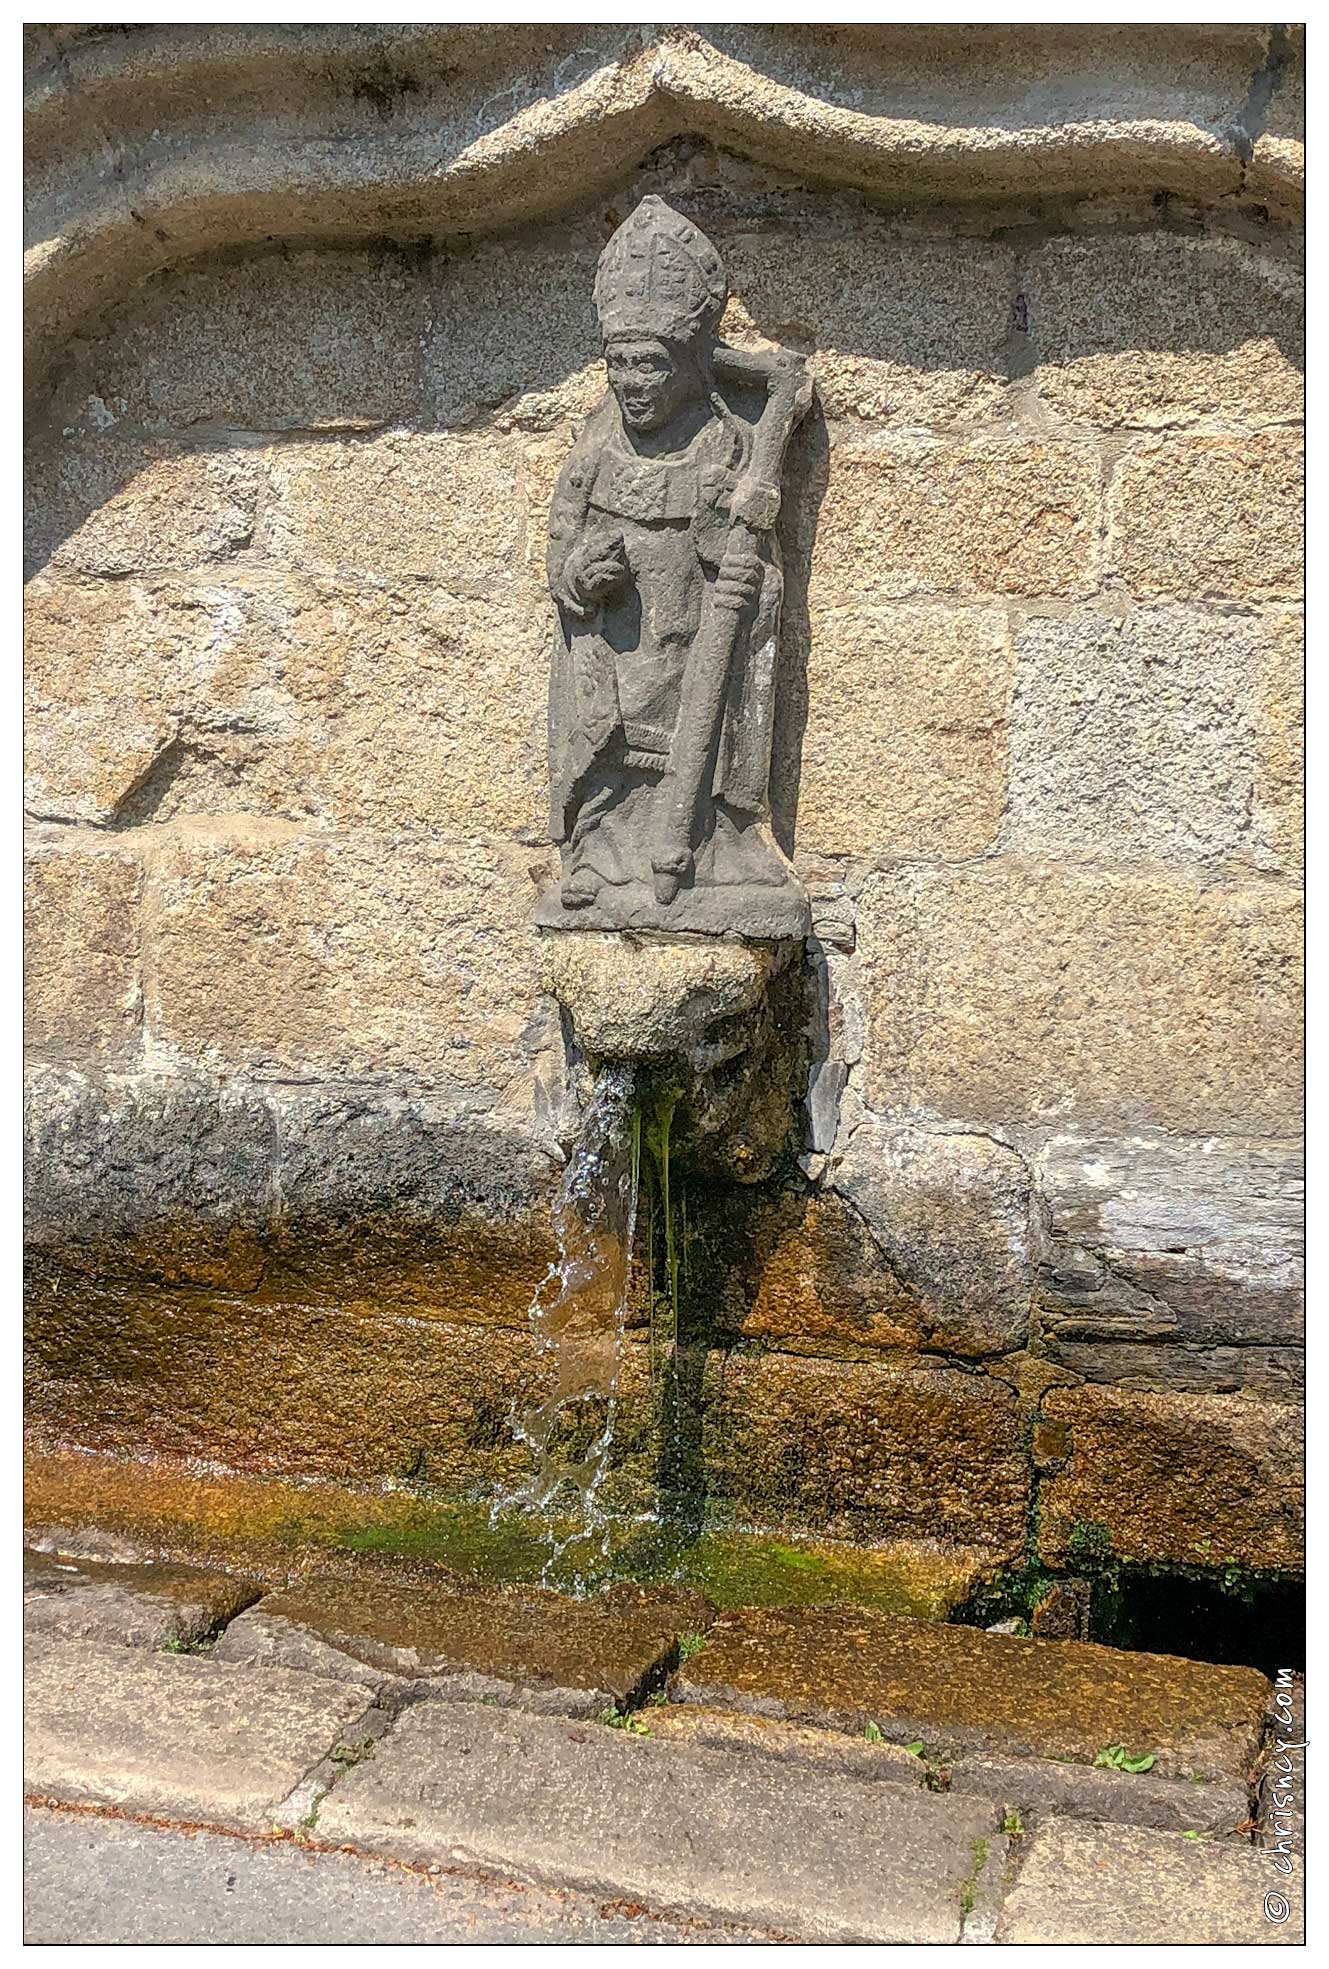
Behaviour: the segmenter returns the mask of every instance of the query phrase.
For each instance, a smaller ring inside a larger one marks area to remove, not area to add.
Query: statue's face
[[[613,341],[605,351],[609,384],[619,404],[625,424],[633,431],[650,432],[666,426],[696,391],[695,380],[663,341],[650,339]]]

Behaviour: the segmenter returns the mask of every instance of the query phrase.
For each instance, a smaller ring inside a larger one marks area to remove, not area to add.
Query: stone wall
[[[570,214],[502,235],[245,245],[166,265],[60,342],[31,419],[28,683],[31,1424],[39,1440],[353,1480],[409,1477],[476,1490],[519,1468],[506,1416],[531,1366],[525,1307],[548,1259],[547,1198],[576,1115],[564,1031],[538,986],[530,906],[553,865],[544,834],[545,511],[577,422],[601,390],[589,282],[599,246],[641,192],[659,189],[716,239],[735,289],[725,332],[809,350],[820,399],[792,455],[775,822],[813,896],[807,1099],[784,1177],[726,1205],[725,1236],[697,1244],[697,1468],[717,1509],[868,1537],[941,1536],[1014,1557],[1031,1534],[1060,1563],[1078,1524],[1104,1525],[1121,1556],[1176,1565],[1298,1565],[1294,1409],[1300,1400],[1301,292],[1298,235],[1254,188],[1143,196],[1112,184],[1033,205],[1021,187],[902,206],[683,135]],[[651,1411],[638,1328],[628,1378],[621,1494],[639,1497],[653,1480]]]

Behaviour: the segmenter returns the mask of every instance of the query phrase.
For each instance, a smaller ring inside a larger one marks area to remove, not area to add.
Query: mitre
[[[704,332],[713,334],[729,295],[719,252],[698,228],[655,195],[649,195],[617,229],[603,251],[597,268],[594,295],[603,343],[644,338],[686,342]]]

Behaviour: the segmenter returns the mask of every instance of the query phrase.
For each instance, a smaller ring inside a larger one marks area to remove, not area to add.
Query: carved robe
[[[548,562],[551,586],[557,586],[570,553],[584,545],[622,564],[621,583],[585,618],[561,608],[552,666],[550,702],[551,834],[559,844],[576,840],[579,814],[588,799],[597,810],[597,767],[665,773],[690,651],[703,619],[707,588],[715,579],[730,528],[729,499],[751,452],[751,427],[736,415],[711,415],[682,455],[655,458],[639,455],[625,432],[616,402],[609,396],[589,418],[560,476],[551,511]],[[765,814],[771,742],[772,675],[782,580],[773,545],[763,548],[761,583],[734,650],[712,784],[713,794],[739,817]]]

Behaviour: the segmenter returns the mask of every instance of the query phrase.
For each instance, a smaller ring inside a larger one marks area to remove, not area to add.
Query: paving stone
[[[1155,1754],[1157,1775],[1245,1779],[1260,1743],[1269,1684],[1256,1670],[1199,1663],[1082,1643],[1041,1641],[845,1608],[743,1610],[717,1618],[702,1649],[685,1663],[674,1685],[675,1698],[861,1733],[870,1719],[891,1742],[924,1741],[930,1753],[943,1756],[979,1750],[1025,1757],[1065,1758],[1086,1765],[1108,1744],[1121,1743],[1134,1755]]]
[[[91,1639],[159,1649],[175,1644],[188,1647],[223,1626],[257,1598],[261,1589],[252,1581],[176,1564],[122,1565],[56,1558],[33,1552],[24,1553],[24,1637],[51,1633],[65,1640]]]
[[[1303,1940],[1299,1905],[1282,1924],[1265,1914],[1266,1896],[1281,1891],[1265,1857],[1248,1844],[1236,1841],[1188,1841],[1179,1835],[1136,1828],[1083,1825],[1055,1818],[1034,1835],[1020,1873],[997,1923],[996,1940],[1001,1943],[1183,1943],[1187,1944],[1291,1942]]]
[[[1249,1816],[1249,1791],[1244,1782],[1195,1783],[1145,1774],[1130,1774],[1043,1759],[969,1756],[951,1762],[949,1791],[956,1795],[977,1795],[992,1799],[1025,1818],[1047,1814],[1097,1822],[1104,1821],[1180,1832],[1233,1833]]]
[[[469,1587],[429,1569],[376,1577],[372,1572],[307,1580],[268,1596],[232,1624],[217,1646],[220,1659],[273,1664],[379,1688],[390,1677],[424,1679],[453,1697],[511,1702],[564,1714],[593,1716],[632,1700],[663,1675],[675,1651],[680,1624],[678,1606],[638,1593],[580,1602],[534,1588]]]
[[[807,1941],[958,1941],[964,1900],[994,1845],[995,1812],[983,1801],[942,1797],[717,1751],[661,1743],[586,1723],[499,1711],[479,1705],[428,1701],[409,1707],[372,1759],[350,1769],[322,1806],[319,1838],[405,1859],[520,1870],[524,1877],[645,1902],[665,1912],[684,1911],[796,1931]]]
[[[673,1703],[643,1711],[643,1720],[655,1738],[672,1743],[750,1755],[784,1763],[794,1763],[867,1781],[888,1781],[921,1787],[929,1769],[921,1758],[900,1745],[872,1742],[832,1730],[816,1729],[767,1717],[688,1704]]]
[[[355,1729],[369,1706],[368,1692],[324,1678],[92,1641],[66,1647],[44,1637],[28,1645],[25,1666],[25,1790],[38,1798],[119,1806],[142,1814],[261,1829],[269,1827],[280,1804],[310,1769]]]

